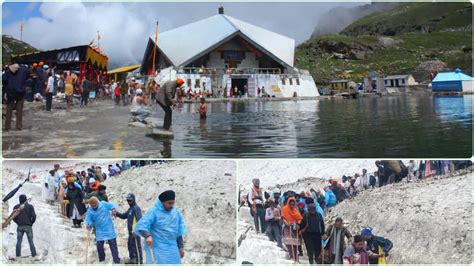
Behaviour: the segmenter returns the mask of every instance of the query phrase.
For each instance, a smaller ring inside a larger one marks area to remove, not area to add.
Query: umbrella
[[[5,202],[7,201],[15,195],[16,193],[23,185],[24,184],[29,181],[31,169],[30,167],[28,174],[28,177],[22,182],[24,183],[19,184],[15,189],[10,192],[3,198],[3,202]]]

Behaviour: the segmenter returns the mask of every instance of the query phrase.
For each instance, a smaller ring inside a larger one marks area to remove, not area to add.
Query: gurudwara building
[[[155,35],[149,38],[139,73],[146,75],[151,75],[161,70],[171,68],[177,77],[183,77],[186,81],[185,88],[194,91],[206,90],[215,94],[219,91],[224,91],[229,95],[230,88],[237,88],[240,93],[249,97],[256,97],[260,89],[261,93],[271,97],[315,96],[319,95],[315,82],[308,71],[297,69],[294,65],[295,40],[273,32],[225,15],[221,7],[218,14],[199,21],[176,28],[159,34],[155,45]],[[155,61],[153,67],[153,57]]]

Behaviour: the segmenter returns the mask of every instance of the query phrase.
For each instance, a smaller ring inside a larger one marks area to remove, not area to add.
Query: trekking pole
[[[297,248],[298,250],[296,254],[297,254],[296,257],[296,262],[299,263],[299,250],[300,244],[301,246],[299,239],[300,241],[299,236],[299,229],[300,228],[296,227],[296,234],[297,244]]]
[[[294,246],[294,241],[292,233],[293,227],[291,224],[289,228],[290,233],[291,245],[291,254],[293,257],[293,259],[296,263],[296,255],[294,251],[295,245]]]
[[[140,265],[140,261],[141,259],[138,246],[138,242],[137,238],[139,237],[134,237],[135,241],[136,248],[137,254],[138,259],[137,264]]]
[[[152,244],[148,244],[149,250],[150,248],[150,253],[151,261],[154,266],[155,263],[154,255],[153,253]]]

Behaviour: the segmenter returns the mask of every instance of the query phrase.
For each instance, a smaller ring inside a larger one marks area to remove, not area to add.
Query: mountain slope
[[[357,82],[362,82],[369,72],[374,71],[381,75],[412,74],[418,82],[429,82],[431,72],[445,71],[460,68],[467,74],[472,75],[472,5],[464,3],[405,3],[398,7],[387,11],[375,13],[364,17],[356,21],[338,34],[323,35],[311,38],[298,46],[295,53],[295,65],[300,68],[309,70],[318,84],[325,85],[332,79],[343,78],[352,79]]]
[[[3,65],[8,64],[11,62],[10,58],[12,54],[16,54],[39,51],[39,50],[30,45],[26,43],[16,39],[11,36],[7,35],[2,35],[2,63]]]
[[[460,67],[466,74],[472,74],[472,34],[468,32],[435,32],[426,34],[408,33],[391,37],[362,35],[358,36],[332,35],[323,35],[311,39],[298,46],[295,54],[297,67],[309,70],[317,82],[323,84],[337,78],[348,78],[360,81],[371,71],[376,71],[383,75],[412,73],[418,81],[428,80],[431,71],[451,70]]]
[[[354,22],[342,31],[341,34],[354,36],[361,35],[384,35],[391,36],[409,32],[429,32],[454,30],[471,31],[472,27],[472,5],[469,3],[409,3],[403,4],[399,7],[391,10],[374,13]]]
[[[317,26],[313,32],[311,36],[314,37],[325,34],[331,34],[339,32],[348,26],[355,21],[363,17],[373,13],[392,9],[400,5],[400,3],[394,2],[375,2],[365,5],[353,7],[352,8],[342,7],[333,8],[323,15],[318,19]]]

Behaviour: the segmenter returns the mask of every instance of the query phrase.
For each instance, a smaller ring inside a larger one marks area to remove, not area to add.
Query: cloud
[[[87,44],[96,37],[99,29],[101,37],[100,43],[102,48],[109,57],[113,65],[139,63],[143,55],[149,36],[154,35],[156,21],[160,21],[160,32],[161,32],[217,14],[218,3],[94,3],[68,2],[41,3],[39,10],[41,17],[31,17],[24,21],[23,40],[37,48],[44,50]],[[299,43],[308,38],[313,30],[318,16],[336,5],[341,6],[345,3],[332,4],[328,3],[224,3],[225,13],[240,19],[293,38]],[[20,20],[3,26],[3,33],[19,38]],[[32,10],[39,6],[31,6]]]

